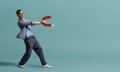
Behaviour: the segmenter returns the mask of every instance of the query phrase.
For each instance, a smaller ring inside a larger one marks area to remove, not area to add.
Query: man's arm
[[[40,25],[41,23],[42,22],[34,21],[31,23],[34,25]]]
[[[32,24],[35,25],[39,25],[47,22],[44,20],[40,22],[36,21],[33,21]]]

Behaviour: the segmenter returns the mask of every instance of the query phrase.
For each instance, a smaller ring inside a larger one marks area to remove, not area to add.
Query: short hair
[[[22,9],[18,9],[17,11],[16,9],[16,14],[19,14],[20,11],[24,11]]]

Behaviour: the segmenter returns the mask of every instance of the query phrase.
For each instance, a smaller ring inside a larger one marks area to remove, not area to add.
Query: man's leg
[[[24,40],[26,47],[26,51],[23,56],[20,62],[19,61],[19,65],[23,65],[27,62],[31,55],[33,44],[32,38],[28,38]]]
[[[33,48],[36,53],[40,59],[42,65],[48,64],[47,63],[45,60],[44,56],[43,51],[40,45],[37,41],[35,37],[34,38],[35,42],[34,43]]]

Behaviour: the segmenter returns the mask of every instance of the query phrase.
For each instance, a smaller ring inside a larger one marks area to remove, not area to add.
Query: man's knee
[[[27,51],[26,49],[26,54],[29,55],[31,55],[32,49],[28,49]]]

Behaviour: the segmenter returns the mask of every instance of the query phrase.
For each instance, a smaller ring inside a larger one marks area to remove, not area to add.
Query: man
[[[18,25],[21,31],[20,32],[19,34],[18,32],[17,38],[22,39],[23,39],[26,47],[26,49],[25,53],[20,61],[18,65],[18,67],[23,68],[25,63],[27,62],[30,57],[32,50],[33,49],[36,53],[40,59],[42,66],[47,68],[51,68],[53,66],[48,65],[44,57],[42,49],[35,37],[31,29],[31,26],[35,25],[39,25],[47,22],[43,21],[40,22],[36,21],[30,21],[25,19],[24,17],[24,13],[22,9],[18,9],[16,12],[16,14],[18,18]]]

